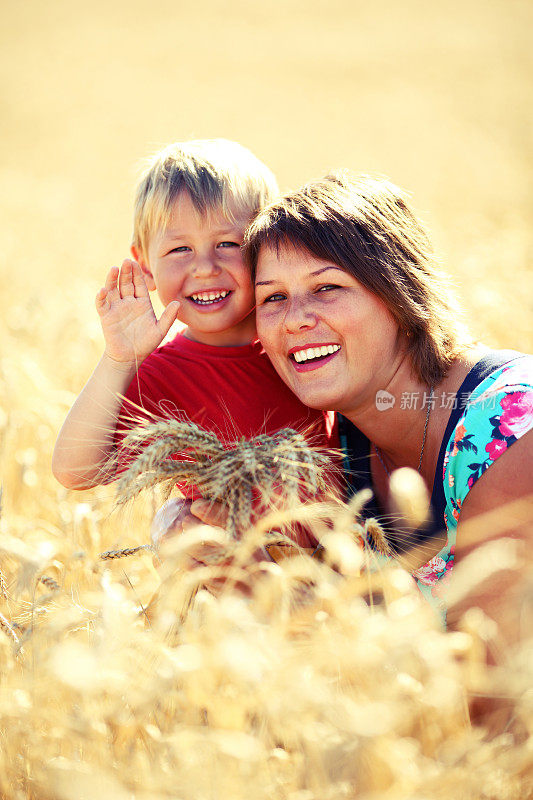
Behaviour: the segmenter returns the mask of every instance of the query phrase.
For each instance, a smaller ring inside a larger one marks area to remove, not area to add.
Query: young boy
[[[304,407],[279,378],[256,339],[253,286],[240,249],[245,229],[255,213],[278,192],[273,173],[243,146],[224,140],[200,140],[170,145],[154,157],[136,192],[132,254],[135,260],[124,260],[121,269],[112,268],[95,300],[105,339],[104,355],[68,415],[58,437],[53,458],[53,470],[57,479],[67,488],[84,489],[113,479],[103,471],[128,425],[145,409],[147,416],[186,418],[217,433],[225,442],[291,427],[305,429],[314,426],[316,443],[327,446],[329,421],[322,413]],[[171,342],[159,347],[176,318],[186,326]],[[159,320],[154,313],[148,292],[156,290],[165,308]]]

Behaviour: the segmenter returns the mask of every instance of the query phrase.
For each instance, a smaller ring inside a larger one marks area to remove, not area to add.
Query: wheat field
[[[258,577],[251,598],[229,591],[217,601],[201,589],[191,608],[188,601],[200,578],[179,572],[179,551],[165,580],[159,614],[148,624],[143,611],[161,582],[148,551],[104,561],[99,553],[146,544],[155,501],[149,497],[116,512],[112,487],[72,493],[57,485],[49,469],[53,444],[64,415],[98,359],[103,345],[93,299],[108,268],[129,254],[133,191],[141,159],[169,141],[220,136],[241,141],[271,166],[286,189],[339,167],[384,174],[409,190],[432,231],[445,268],[452,274],[475,334],[490,345],[533,351],[531,66],[531,5],[524,0],[363,3],[359,0],[290,0],[127,3],[29,2],[3,4],[0,56],[2,79],[2,155],[0,161],[0,312],[0,438],[2,501],[0,524],[0,795],[7,800],[127,800],[236,800],[249,797],[288,800],[469,798],[525,800],[533,791],[531,668],[533,639],[523,638],[504,667],[486,668],[485,655],[499,638],[494,626],[473,609],[458,631],[444,635],[398,568],[380,574],[373,604],[360,574],[359,552],[338,525],[324,565],[293,558]],[[512,723],[493,734],[467,720],[466,705],[476,695],[499,696],[512,710]]]

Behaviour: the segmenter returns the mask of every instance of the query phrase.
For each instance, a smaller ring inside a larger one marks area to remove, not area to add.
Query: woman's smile
[[[335,357],[340,350],[340,345],[336,344],[318,344],[312,343],[307,345],[295,347],[289,351],[289,359],[295,363],[293,365],[297,372],[303,372],[318,369]]]

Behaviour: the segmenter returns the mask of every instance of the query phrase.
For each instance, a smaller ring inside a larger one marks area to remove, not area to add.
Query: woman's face
[[[304,251],[286,247],[278,251],[262,248],[258,261],[256,278],[257,326],[259,338],[279,375],[304,404],[314,408],[331,409],[346,413],[361,411],[370,406],[375,409],[376,391],[386,388],[401,364],[404,352],[396,321],[382,301],[357,281],[352,275],[331,262],[318,259]]]

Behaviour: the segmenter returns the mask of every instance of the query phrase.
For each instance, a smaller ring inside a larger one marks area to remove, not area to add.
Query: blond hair
[[[280,198],[264,209],[255,219],[247,231],[244,246],[244,256],[251,268],[254,277],[261,248],[277,250],[288,246],[336,264],[349,273],[384,302],[406,338],[408,351],[415,374],[429,385],[436,385],[443,378],[452,362],[472,340],[460,320],[459,308],[446,275],[438,268],[427,233],[410,206],[406,194],[387,179],[341,172],[310,183],[298,190]]]
[[[168,224],[173,204],[181,192],[187,192],[194,206],[201,214],[220,209],[231,220],[245,217],[250,219],[278,193],[278,187],[274,175],[250,150],[235,142],[223,139],[212,139],[173,143],[167,146],[150,159],[138,185],[135,196],[133,244],[146,258],[151,234]]]

